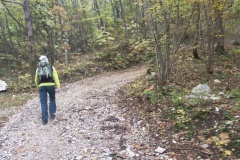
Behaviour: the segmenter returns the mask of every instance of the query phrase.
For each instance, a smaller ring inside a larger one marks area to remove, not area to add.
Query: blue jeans
[[[54,114],[56,112],[56,108],[55,91],[55,87],[53,86],[42,86],[38,88],[39,93],[41,106],[42,115],[42,119],[43,121],[48,120],[48,93],[49,95],[50,100],[49,105],[49,114]]]

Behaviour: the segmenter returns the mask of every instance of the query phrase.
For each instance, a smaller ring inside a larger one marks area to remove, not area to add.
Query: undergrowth
[[[240,135],[239,131],[240,127],[240,74],[238,68],[240,64],[239,58],[240,50],[232,50],[226,55],[219,57],[215,66],[215,71],[213,75],[209,75],[205,74],[205,68],[203,62],[187,61],[184,59],[179,60],[175,67],[176,68],[168,84],[164,86],[162,90],[157,90],[156,84],[157,78],[155,68],[150,68],[148,74],[132,84],[124,88],[126,92],[125,98],[128,104],[132,104],[133,112],[136,112],[138,118],[145,122],[141,126],[146,127],[153,139],[161,142],[163,137],[167,137],[172,147],[167,146],[169,150],[178,154],[185,154],[189,157],[192,154],[191,151],[176,152],[176,148],[181,148],[183,144],[194,147],[198,146],[199,149],[192,156],[193,159],[199,156],[212,159],[233,159],[240,158]],[[211,90],[210,94],[214,94],[221,99],[204,99],[204,97],[199,97],[189,98],[192,88],[202,83],[210,86]],[[221,81],[219,84],[213,81],[217,79]],[[202,148],[202,144],[208,147]]]

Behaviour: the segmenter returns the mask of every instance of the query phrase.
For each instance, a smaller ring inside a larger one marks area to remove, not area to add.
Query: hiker
[[[55,92],[56,92],[60,91],[60,84],[57,72],[54,66],[50,65],[48,59],[45,55],[43,55],[38,59],[40,60],[39,65],[39,66],[36,71],[35,80],[36,85],[38,89],[40,99],[42,116],[42,121],[43,125],[46,125],[48,122],[48,112],[50,116],[50,119],[54,119],[55,118],[56,106]],[[49,95],[50,100],[48,108],[48,97],[47,92]]]

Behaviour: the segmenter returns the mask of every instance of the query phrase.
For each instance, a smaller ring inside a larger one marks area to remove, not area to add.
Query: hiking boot
[[[55,119],[55,114],[50,114],[50,119]]]
[[[43,120],[42,123],[44,125],[46,125],[48,122],[48,120]]]

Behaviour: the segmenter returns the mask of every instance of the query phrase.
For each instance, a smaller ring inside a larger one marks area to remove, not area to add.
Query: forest
[[[240,136],[239,132],[240,92],[240,0],[47,0],[0,0],[0,79],[8,83],[9,92],[13,94],[31,92],[36,88],[33,81],[38,62],[39,55],[47,55],[52,63],[59,71],[60,81],[65,82],[72,82],[87,76],[97,74],[103,71],[122,69],[143,63],[148,63],[147,76],[125,88],[128,104],[136,104],[133,108],[139,105],[139,112],[147,113],[142,118],[146,121],[147,127],[155,138],[156,133],[164,135],[175,127],[174,131],[181,137],[184,130],[188,131],[187,138],[192,138],[202,144],[206,144],[212,147],[205,147],[198,153],[208,158],[212,156],[216,159],[240,158]],[[204,101],[200,98],[188,99],[187,97],[192,88],[200,84],[208,84],[215,94],[225,92],[220,100],[212,99]],[[164,125],[166,132],[162,132],[160,121],[171,121],[172,124]],[[190,151],[178,149],[178,152],[188,152]],[[215,113],[216,108],[220,109],[219,114]],[[158,118],[163,112],[165,117]],[[66,50],[66,44],[70,45]]]

